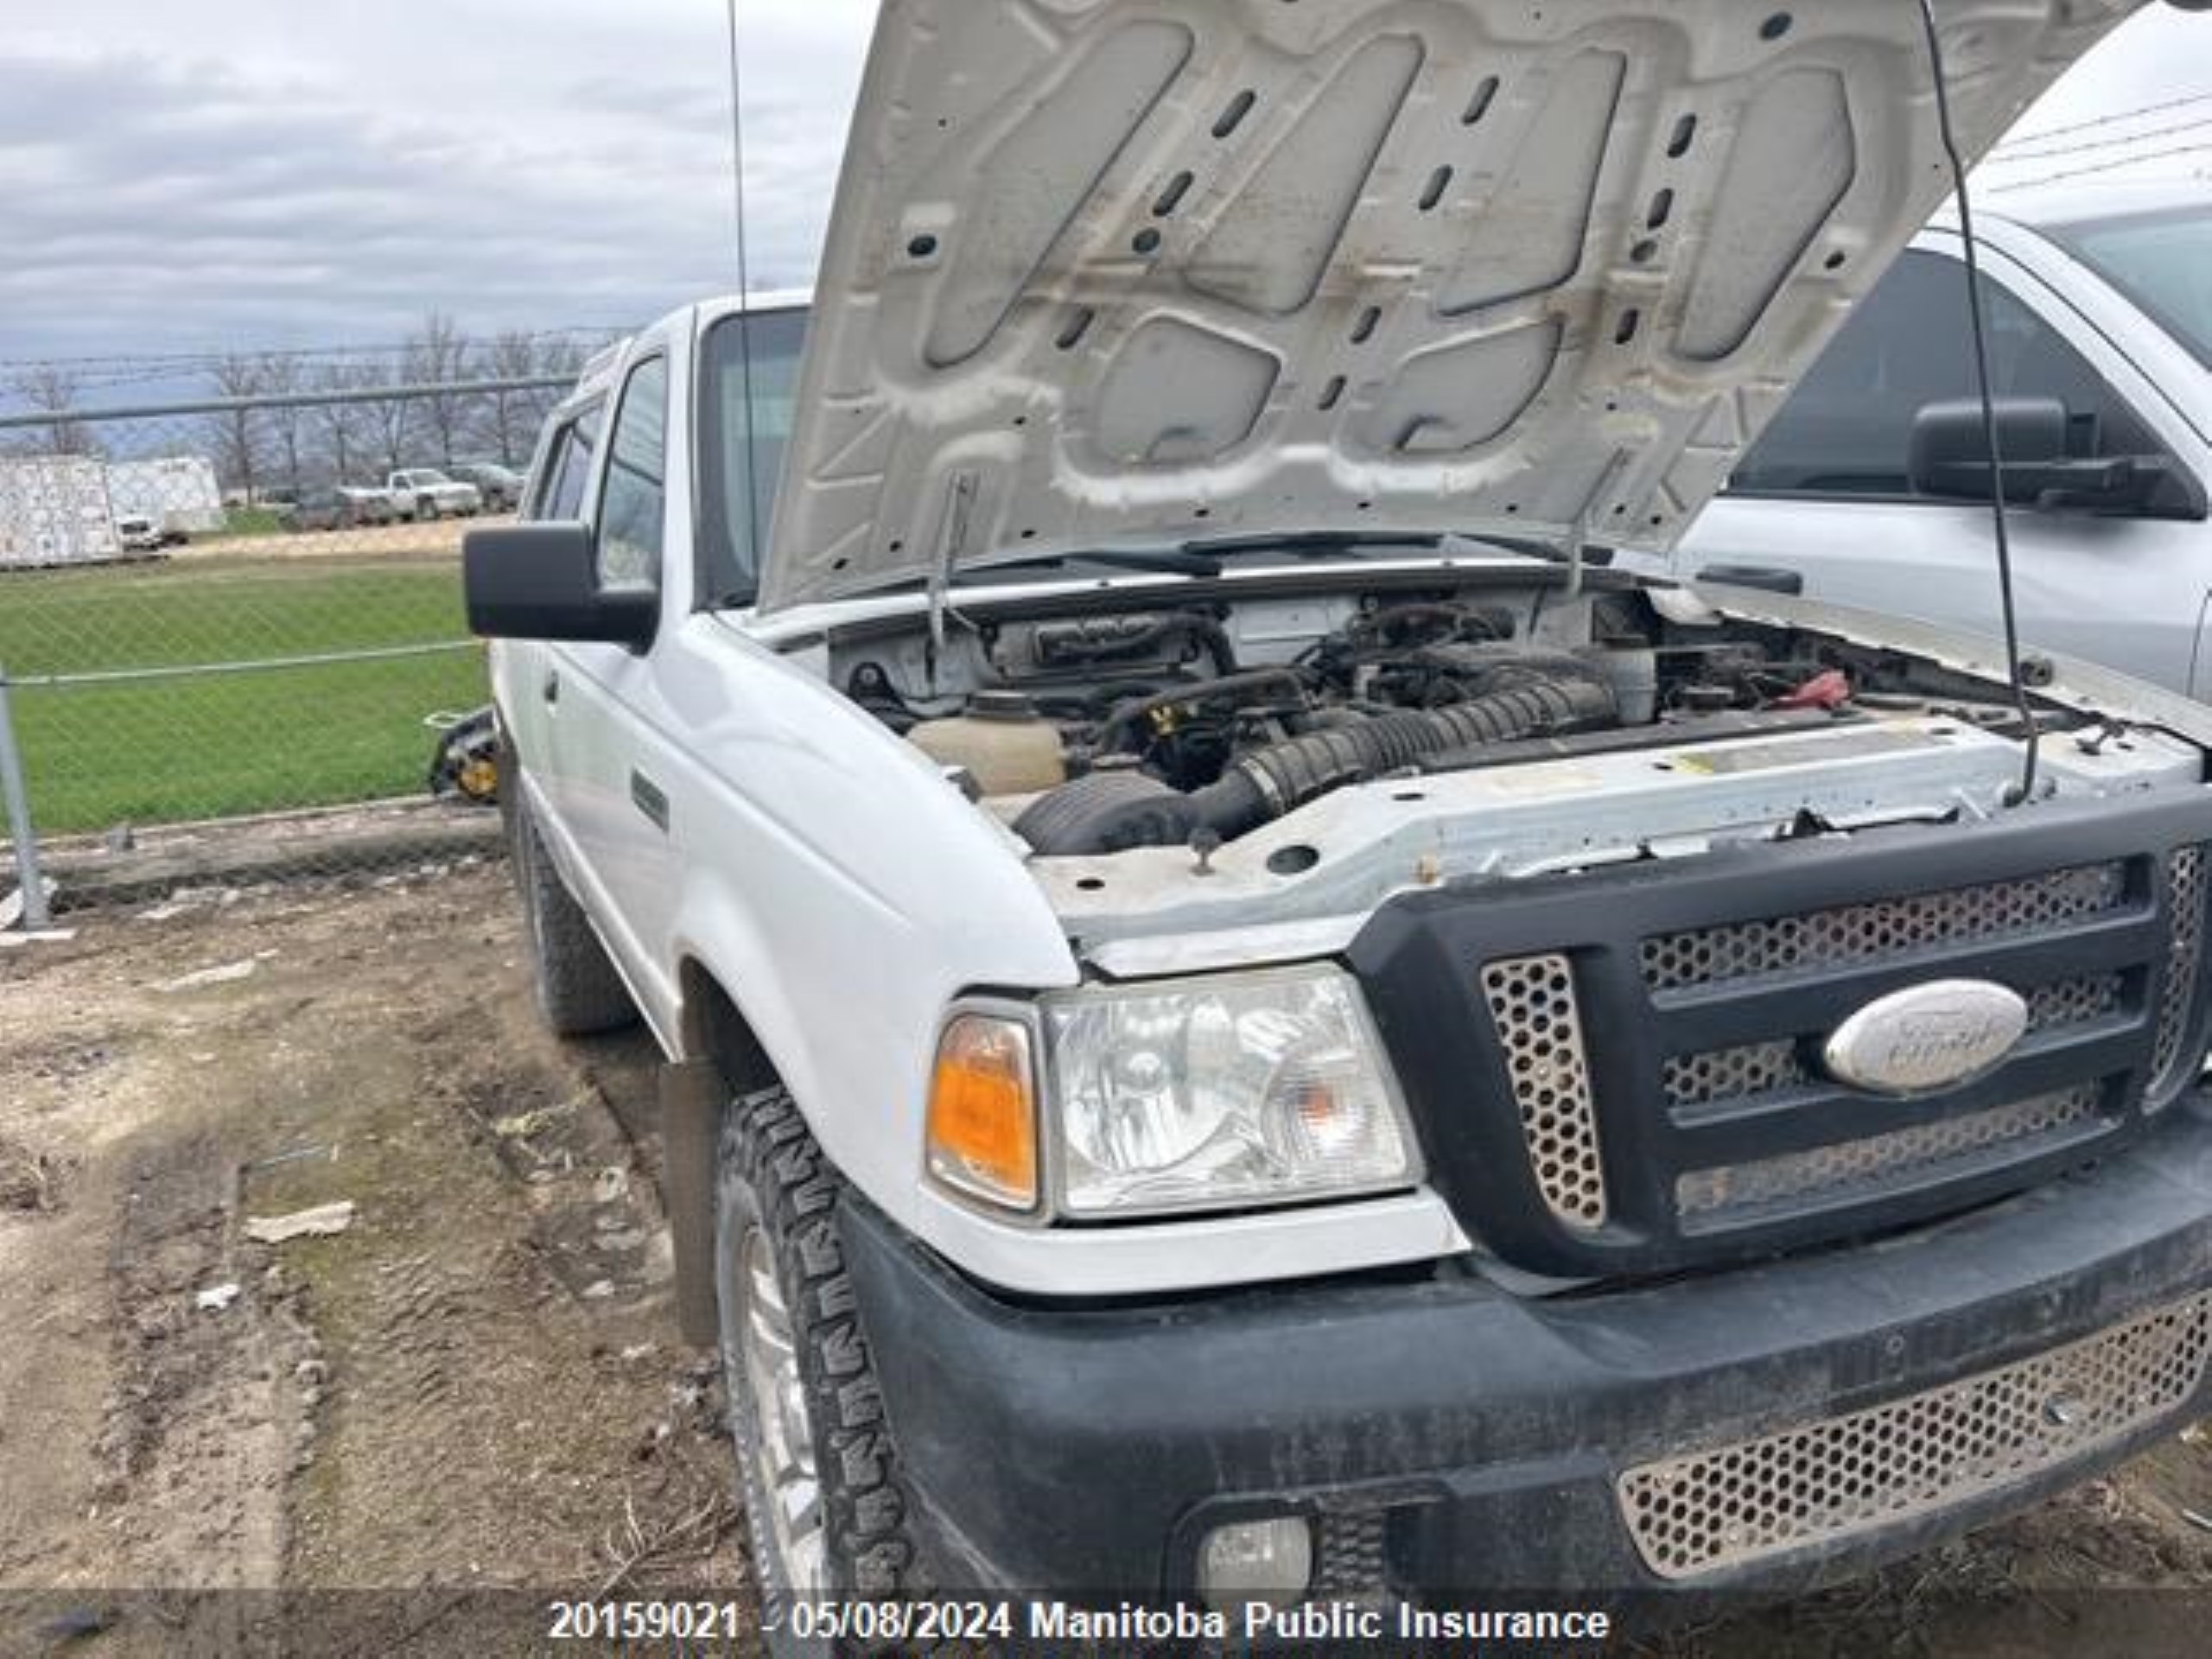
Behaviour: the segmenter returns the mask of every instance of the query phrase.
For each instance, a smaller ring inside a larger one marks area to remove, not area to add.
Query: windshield
[[[2053,227],[2052,238],[2109,282],[2208,366],[2212,366],[2212,207],[2189,207]]]
[[[725,317],[709,328],[702,351],[702,383],[699,411],[702,469],[701,591],[719,607],[750,604],[758,589],[760,556],[766,543],[793,417],[799,362],[808,316],[802,309]]]

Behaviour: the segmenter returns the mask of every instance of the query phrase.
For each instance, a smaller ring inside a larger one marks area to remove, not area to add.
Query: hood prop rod
[[[948,646],[946,618],[949,612],[950,583],[969,539],[972,511],[978,486],[977,474],[965,469],[954,473],[948,482],[945,512],[928,588],[928,649],[926,667],[931,692],[936,693],[938,664]]]
[[[2010,542],[1999,429],[1996,416],[1978,249],[1967,168],[1954,132],[1943,48],[1931,0],[1918,0],[1931,69],[1940,136],[1952,175],[1964,250],[1964,267],[1976,378],[1991,482],[1991,504],[2010,692],[2025,734],[2022,777],[2005,803],[2015,807],[2033,799],[2037,779],[2041,732],[2026,687],[2018,623],[2015,583]]]

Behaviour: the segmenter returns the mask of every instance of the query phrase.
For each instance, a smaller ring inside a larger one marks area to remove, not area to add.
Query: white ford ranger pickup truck
[[[1982,639],[1749,590],[1717,601],[1607,568],[1613,554],[1664,551],[1950,183],[1922,13],[1899,0],[1779,8],[1713,0],[893,0],[883,8],[812,306],[757,297],[685,308],[593,364],[542,440],[523,522],[467,539],[468,604],[493,652],[514,851],[543,1008],[564,1033],[644,1019],[664,1051],[669,1196],[686,1328],[722,1346],[752,1535],[770,1597],[914,1596],[988,1586],[1198,1608],[1459,1597],[1490,1587],[1664,1592],[1807,1585],[1917,1547],[2086,1477],[2202,1409],[2212,1341],[2212,1106],[2202,1095],[2212,710],[2102,670],[2045,658],[2022,688]],[[2132,7],[2123,0],[1941,0],[1935,9],[1959,147],[1974,154]]]

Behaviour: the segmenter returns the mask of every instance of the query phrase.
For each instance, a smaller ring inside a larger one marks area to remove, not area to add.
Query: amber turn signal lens
[[[1024,1211],[1034,1208],[1038,1199],[1037,1115],[1029,1030],[1019,1020],[964,1014],[949,1022],[938,1043],[927,1118],[927,1154],[929,1171],[938,1180],[963,1192],[1006,1208]]]

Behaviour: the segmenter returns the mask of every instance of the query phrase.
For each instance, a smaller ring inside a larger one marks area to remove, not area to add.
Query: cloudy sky
[[[434,5],[307,0],[12,0],[0,38],[0,361],[373,343],[397,340],[431,306],[478,331],[634,323],[701,292],[734,287],[723,0],[441,0]],[[741,0],[755,285],[807,280],[871,20],[874,0]],[[2158,8],[2139,17],[2021,124],[2026,136],[2212,92],[2212,21]],[[2212,166],[2212,97],[2018,148],[1991,183],[2112,161],[2139,149],[2180,150],[2148,166],[2168,173]],[[145,385],[143,368],[79,365],[91,385]]]

